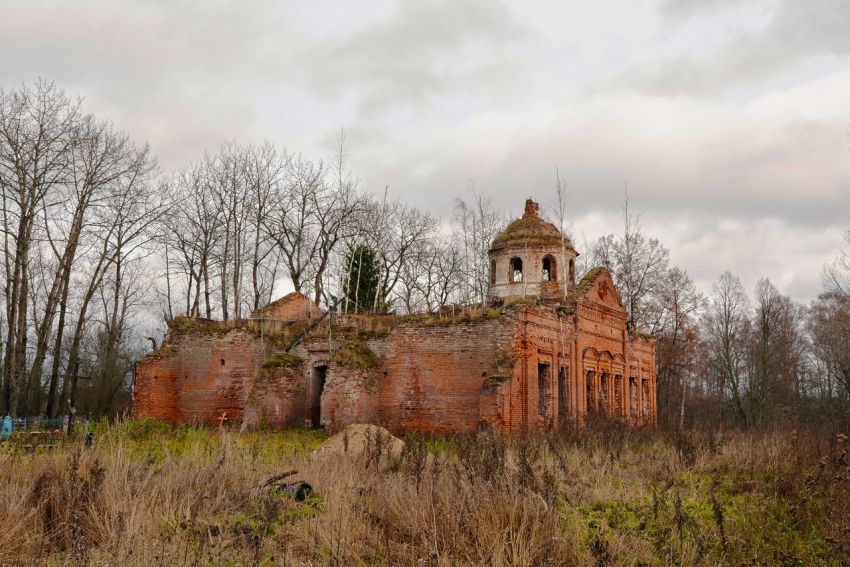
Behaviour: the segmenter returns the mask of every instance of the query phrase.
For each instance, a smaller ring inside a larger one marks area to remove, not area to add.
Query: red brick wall
[[[356,371],[331,364],[322,403],[322,412],[325,425],[334,429],[354,421],[375,421],[395,431],[416,429],[427,432],[447,433],[463,429],[475,429],[480,419],[480,392],[484,380],[494,372],[494,361],[498,354],[512,349],[515,329],[507,318],[442,326],[424,326],[410,323],[396,327],[387,338],[370,340],[368,344],[381,358],[380,364],[368,371]]]
[[[261,369],[255,381],[253,390],[249,395],[246,401],[244,418],[247,425],[251,427],[258,427],[262,425],[274,428],[281,428],[297,426],[303,426],[307,417],[307,402],[304,375],[306,364],[288,368]]]
[[[376,369],[368,370],[353,369],[334,364],[328,367],[328,371],[321,406],[322,422],[325,427],[335,431],[354,423],[372,423],[376,422],[377,407],[378,377],[379,373]]]
[[[301,425],[309,417],[313,367],[328,366],[321,402],[321,423],[332,430],[357,422],[376,422],[396,431],[412,429],[443,434],[476,427],[483,418],[504,432],[555,426],[567,420],[583,420],[587,410],[587,370],[606,374],[611,383],[620,376],[620,404],[605,411],[616,409],[633,421],[655,422],[655,346],[653,341],[631,339],[625,332],[625,314],[615,297],[593,290],[578,300],[574,313],[543,306],[527,306],[509,310],[497,318],[440,326],[411,322],[400,324],[386,338],[370,339],[367,344],[380,358],[372,369],[354,369],[330,362],[332,341],[314,339],[299,347],[304,366],[267,372],[260,369],[263,359],[261,341],[248,331],[234,330],[225,334],[191,333],[173,334],[162,349],[139,363],[134,390],[134,413],[171,421],[216,423],[225,411],[230,421],[241,421],[244,412],[249,426],[265,422],[274,427]],[[628,379],[634,377],[640,391],[639,415],[629,415]],[[568,370],[564,399],[565,416],[559,411],[559,368]],[[538,382],[540,364],[548,365],[548,381]]]
[[[554,309],[541,307],[528,307],[516,312],[517,337],[513,378],[503,388],[503,430],[507,431],[540,428],[556,424],[559,418],[557,414],[557,379],[559,366],[570,366],[572,322],[568,315],[563,315],[559,318]],[[538,387],[538,364],[549,364],[549,381],[543,393],[546,404],[544,414],[540,415],[538,409],[540,391]]]
[[[147,416],[172,422],[205,423],[218,423],[223,413],[229,422],[241,422],[246,398],[252,389],[261,355],[260,342],[250,332],[236,330],[223,334],[198,332],[174,334],[168,338],[163,348],[139,362],[133,389],[134,398],[133,415]]]
[[[255,316],[266,319],[280,320],[285,321],[295,321],[315,318],[321,315],[322,311],[315,303],[305,296],[297,292],[293,292],[273,302],[266,307],[258,311]]]

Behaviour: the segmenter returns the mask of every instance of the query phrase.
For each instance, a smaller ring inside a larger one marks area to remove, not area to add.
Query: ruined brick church
[[[595,267],[575,283],[576,250],[554,225],[540,217],[537,203],[527,200],[524,213],[495,238],[489,252],[489,307],[450,313],[401,316],[326,314],[301,293],[291,293],[254,314],[250,320],[225,323],[180,317],[173,322],[163,345],[139,362],[132,387],[134,415],[179,422],[278,427],[305,426],[338,429],[352,423],[377,423],[397,432],[413,429],[440,434],[475,428],[484,421],[503,433],[582,423],[590,415],[652,425],[656,418],[655,343],[651,338],[632,333],[627,327],[627,316],[609,272]]]

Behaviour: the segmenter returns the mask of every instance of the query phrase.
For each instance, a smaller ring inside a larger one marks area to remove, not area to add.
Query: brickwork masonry
[[[582,423],[590,413],[642,425],[655,423],[655,341],[628,334],[625,314],[608,272],[597,270],[581,283],[567,305],[548,305],[530,301],[485,312],[481,317],[458,320],[403,318],[394,327],[378,335],[337,331],[307,339],[289,355],[274,340],[245,328],[185,323],[170,332],[163,347],[139,362],[133,390],[135,415],[152,417],[175,423],[243,423],[254,427],[323,426],[334,431],[353,423],[377,423],[397,433],[413,429],[438,435],[477,428],[483,420],[502,432],[551,428],[566,423]]]

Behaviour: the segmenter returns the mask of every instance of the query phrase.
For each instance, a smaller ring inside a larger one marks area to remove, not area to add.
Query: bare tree
[[[506,216],[495,208],[490,198],[485,196],[476,189],[472,181],[469,188],[470,202],[456,198],[454,219],[463,243],[463,273],[464,277],[463,294],[463,301],[484,303],[489,289],[489,249],[494,239],[508,223]]]
[[[246,232],[248,228],[249,211],[246,200],[248,186],[245,177],[246,168],[243,149],[233,143],[227,143],[214,155],[206,154],[203,163],[211,193],[218,202],[218,209],[221,215],[220,237],[214,250],[213,256],[218,267],[221,316],[226,321],[230,319],[232,306],[233,318],[240,319],[243,270],[246,260]]]
[[[750,420],[754,424],[763,424],[778,416],[776,412],[784,406],[789,407],[795,396],[796,377],[800,371],[802,345],[798,312],[788,297],[781,294],[767,278],[761,278],[755,288],[751,329],[752,335],[749,343],[748,362],[749,389],[748,394]]]
[[[301,156],[291,156],[283,190],[276,196],[266,221],[266,231],[275,241],[283,258],[290,279],[296,291],[302,292],[311,277],[311,263],[320,245],[320,220],[316,206],[321,201],[317,195],[325,192],[325,167],[322,162],[314,163]]]
[[[824,267],[823,276],[824,286],[827,292],[835,292],[850,297],[850,229],[844,235],[846,247],[832,263]]]
[[[247,153],[245,177],[248,184],[248,205],[250,213],[251,249],[250,255],[251,293],[250,310],[255,311],[271,300],[280,262],[280,250],[274,246],[274,239],[265,229],[271,210],[271,206],[277,194],[281,189],[289,162],[289,156],[285,150],[279,151],[272,143],[267,142],[258,147],[249,147]]]
[[[85,116],[76,133],[78,140],[73,149],[73,164],[67,186],[69,190],[62,206],[57,207],[62,220],[45,218],[47,240],[58,262],[40,321],[35,325],[36,349],[29,382],[40,385],[41,374],[48,349],[48,340],[58,311],[58,321],[53,349],[53,367],[57,366],[56,358],[61,354],[67,312],[67,304],[72,268],[76,263],[81,242],[86,236],[83,231],[93,224],[93,211],[104,204],[110,193],[118,187],[129,190],[121,181],[129,176],[149,178],[155,169],[155,162],[146,146],[138,147],[132,144],[126,134],[114,131],[109,123],[96,121],[92,116]],[[47,414],[53,414],[58,381],[57,372],[52,370],[47,398]],[[60,246],[56,236],[65,244]]]
[[[656,373],[657,379],[659,418],[663,421],[671,424],[677,421],[679,429],[683,428],[685,406],[690,383],[695,377],[699,345],[699,316],[705,304],[705,298],[697,292],[693,282],[686,272],[674,267],[669,270],[666,278],[652,302],[652,310],[656,315],[651,326],[651,331],[657,338]]]
[[[66,182],[71,166],[70,154],[75,142],[74,134],[81,118],[79,102],[71,100],[52,83],[40,80],[34,86],[0,92],[0,190],[2,201],[2,219],[7,333],[3,363],[3,404],[7,411],[16,412],[19,394],[27,377],[27,348],[28,332],[27,309],[29,302],[30,269],[29,265],[33,244],[33,232],[45,207],[55,204],[55,192]]]
[[[216,199],[204,168],[199,164],[194,164],[177,172],[168,182],[166,190],[175,196],[175,205],[170,214],[164,217],[159,232],[162,237],[172,242],[175,253],[175,268],[182,272],[185,288],[184,299],[186,315],[199,316],[202,308],[201,299],[203,295],[203,312],[208,319],[213,315],[213,291],[211,284],[213,274],[214,252],[221,237],[221,201]]]
[[[558,169],[556,167],[555,204],[555,217],[558,223],[558,227],[561,237],[561,249],[560,266],[567,266],[566,253],[567,230],[568,230],[566,218],[567,192],[567,186],[566,182],[562,180]],[[568,288],[571,282],[568,277],[563,277],[563,293],[562,300],[565,304],[567,298]],[[564,272],[568,276],[569,272]]]
[[[717,376],[731,400],[735,417],[739,424],[748,425],[750,421],[745,398],[747,386],[746,364],[747,360],[747,336],[749,332],[749,299],[739,279],[728,272],[724,272],[712,287],[711,304],[704,323],[711,361]]]
[[[845,406],[850,414],[850,297],[834,290],[825,292],[812,304],[808,314],[808,327],[811,338],[811,347],[815,357],[822,365],[824,379],[821,394],[830,403],[836,399],[843,399]]]
[[[448,235],[434,231],[413,242],[400,271],[398,281],[393,291],[395,295],[401,302],[406,313],[429,312],[437,312],[449,303],[451,299],[457,295],[463,283],[463,255],[457,244],[458,239],[456,235]]]
[[[374,227],[370,233],[363,226],[360,233],[365,233],[366,243],[378,253],[381,267],[381,276],[374,303],[376,310],[385,310],[389,309],[388,300],[398,284],[421,243],[434,235],[437,227],[436,219],[425,212],[397,201],[388,202],[386,197],[379,203],[372,201],[364,218],[370,227]]]
[[[628,197],[622,206],[623,226],[623,233],[619,235],[610,234],[599,238],[592,248],[591,253],[595,263],[605,267],[610,271],[616,283],[628,315],[628,324],[631,329],[647,330],[651,324],[651,317],[647,305],[653,296],[658,293],[667,275],[669,263],[669,251],[656,239],[647,237],[641,230],[639,217],[635,218],[630,212]]]
[[[351,175],[347,168],[347,157],[344,132],[341,131],[337,139],[336,151],[333,157],[330,170],[332,177],[324,186],[324,190],[315,194],[315,208],[318,221],[318,243],[312,265],[314,301],[318,304],[322,301],[329,304],[324,290],[326,275],[340,243],[349,240],[360,232],[364,227],[358,227],[357,222],[367,207],[368,201],[358,190],[358,180]]]

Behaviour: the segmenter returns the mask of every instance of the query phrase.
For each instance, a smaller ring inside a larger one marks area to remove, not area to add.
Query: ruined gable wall
[[[315,318],[322,314],[321,309],[313,302],[308,298],[300,294],[294,294],[285,297],[269,305],[265,308],[256,313],[258,317],[283,321],[296,321]]]
[[[577,307],[577,360],[580,364],[587,361],[583,360],[586,349],[593,349],[598,352],[606,352],[628,358],[628,340],[625,323],[626,317],[624,312],[620,313],[604,305],[588,301],[580,301]]]
[[[585,414],[596,405],[600,405],[600,412],[625,418],[633,423],[655,423],[656,392],[655,377],[655,341],[632,338],[626,329],[626,313],[620,302],[610,275],[604,272],[577,302],[576,309],[578,329],[576,350],[580,368],[576,378],[577,394],[580,399],[578,407],[580,413]],[[593,395],[601,400],[605,390],[605,404],[594,404]],[[603,385],[602,380],[603,375],[607,383]],[[591,382],[588,389],[588,378]]]
[[[232,330],[226,333],[192,332],[172,333],[163,347],[139,362],[133,389],[133,415],[151,417],[175,423],[218,423],[222,415],[226,413],[228,423],[241,422],[246,398],[253,388],[258,364],[261,358],[261,343],[252,333],[242,330]]]

